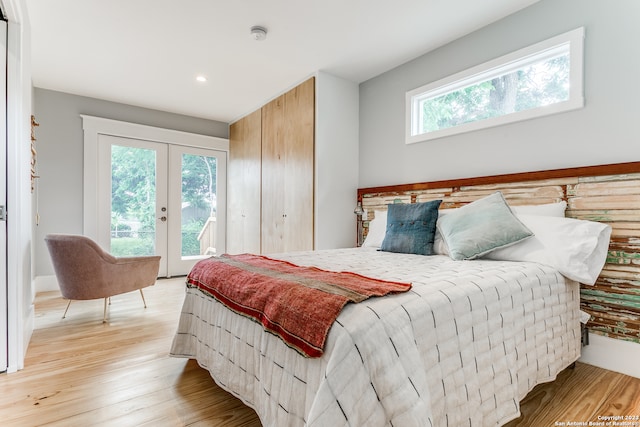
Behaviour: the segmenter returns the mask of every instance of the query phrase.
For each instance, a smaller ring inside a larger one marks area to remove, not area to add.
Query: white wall
[[[640,3],[636,0],[617,0],[612,2],[597,0],[542,0],[524,10],[361,84],[360,89],[360,142],[359,183],[360,187],[416,182],[640,160],[640,132],[637,123],[640,113],[637,79],[640,75],[640,60],[637,43],[640,38]],[[575,111],[410,145],[404,144],[405,95],[407,91],[580,26],[585,26],[585,108]]]
[[[35,256],[34,264],[36,278],[50,277],[54,274],[49,255],[43,240],[47,233],[83,234],[83,132],[81,114],[193,133],[224,138],[228,138],[228,123],[196,118],[137,107],[43,89],[34,88],[34,113],[40,126],[36,129],[38,158],[38,174],[42,177],[38,180],[37,200],[34,201],[35,209],[40,218],[39,225],[35,227],[33,242]],[[49,281],[42,285],[47,288]]]
[[[322,249],[350,247],[356,246],[356,217],[353,213],[356,202],[358,182],[358,85],[324,72],[318,72],[316,76],[316,117],[315,156],[316,179],[315,184],[315,249]]]
[[[427,181],[631,161],[640,161],[640,93],[637,80],[640,76],[640,57],[637,44],[640,37],[640,2],[636,0],[544,0],[478,31],[361,84],[360,89],[360,124],[359,185],[363,187]],[[581,26],[585,27],[585,107],[579,110],[425,142],[408,145],[404,144],[405,108],[405,92],[415,88],[551,37]],[[598,336],[583,351],[583,362],[631,375],[639,375],[637,361],[640,356],[640,345]]]

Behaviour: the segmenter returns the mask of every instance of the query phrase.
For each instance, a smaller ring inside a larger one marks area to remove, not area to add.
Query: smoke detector
[[[267,31],[266,28],[259,26],[255,26],[251,27],[250,32],[251,35],[254,40],[260,41],[265,39],[267,35]]]

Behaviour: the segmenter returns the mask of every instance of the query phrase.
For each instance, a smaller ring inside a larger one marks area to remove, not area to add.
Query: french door
[[[98,242],[115,256],[130,256],[161,255],[159,276],[168,277],[186,274],[198,260],[225,251],[226,152],[103,134],[98,137]]]

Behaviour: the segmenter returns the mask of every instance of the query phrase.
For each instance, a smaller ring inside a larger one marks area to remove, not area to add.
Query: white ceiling
[[[320,70],[360,83],[538,1],[529,0],[193,0],[26,0],[31,27],[33,85],[37,87],[225,122],[230,122],[254,110],[270,99]],[[265,41],[254,41],[250,35],[250,26],[263,25],[269,32]],[[201,84],[194,79],[200,73],[209,80]]]

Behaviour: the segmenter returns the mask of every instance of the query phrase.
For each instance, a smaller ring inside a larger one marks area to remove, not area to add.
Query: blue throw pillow
[[[409,204],[392,204],[388,205],[386,233],[380,249],[383,251],[424,255],[433,255],[433,245],[436,227],[436,222],[438,218],[438,210],[441,200],[435,200],[430,202]]]

